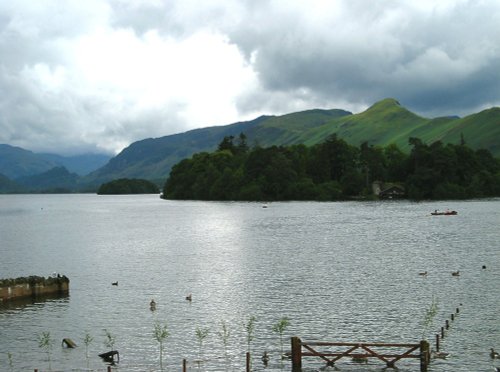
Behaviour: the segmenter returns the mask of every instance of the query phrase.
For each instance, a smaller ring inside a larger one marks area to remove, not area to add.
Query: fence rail
[[[332,366],[339,360],[343,358],[353,358],[353,360],[360,362],[364,362],[371,358],[375,358],[381,360],[389,367],[395,367],[395,363],[400,360],[406,358],[420,359],[420,371],[426,372],[430,359],[430,350],[428,341],[422,341],[418,344],[406,343],[377,343],[333,342],[304,342],[298,337],[292,337],[291,341],[292,357],[292,372],[301,371],[302,365],[302,357],[316,357],[325,361],[328,366]],[[341,350],[331,351],[332,348],[343,349]],[[329,350],[322,350],[325,348],[329,348]]]

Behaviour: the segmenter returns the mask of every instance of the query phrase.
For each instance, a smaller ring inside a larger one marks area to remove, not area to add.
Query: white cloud
[[[136,140],[167,135],[203,126],[225,124],[265,114],[277,114],[318,107],[347,109],[356,112],[381,98],[394,97],[421,114],[463,114],[500,102],[500,73],[497,67],[500,61],[500,4],[495,1],[407,1],[383,0],[368,3],[360,0],[290,0],[285,4],[280,1],[167,0],[94,0],[42,1],[19,0],[0,4],[0,141],[33,150],[58,152],[117,151]]]

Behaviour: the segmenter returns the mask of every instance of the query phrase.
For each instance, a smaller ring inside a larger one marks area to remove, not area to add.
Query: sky
[[[383,98],[395,98],[405,107],[424,117],[452,115],[464,116],[500,104],[500,0],[232,0],[17,0],[0,2],[0,142],[33,151],[72,155],[87,153],[115,154],[135,141],[169,135],[207,126],[224,125],[265,115],[278,115],[315,108],[344,109],[357,114]]]

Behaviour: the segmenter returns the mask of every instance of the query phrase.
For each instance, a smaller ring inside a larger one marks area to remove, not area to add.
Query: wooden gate
[[[352,358],[353,361],[360,362],[367,362],[369,358],[376,358],[386,363],[387,367],[395,367],[396,362],[404,358],[414,358],[420,360],[420,371],[426,372],[430,357],[429,345],[427,341],[422,341],[418,344],[394,343],[359,343],[337,342],[303,342],[297,337],[292,337],[291,341],[292,357],[292,371],[297,372],[301,371],[302,365],[302,357],[318,357],[325,361],[328,366],[333,366],[336,362],[342,358]]]

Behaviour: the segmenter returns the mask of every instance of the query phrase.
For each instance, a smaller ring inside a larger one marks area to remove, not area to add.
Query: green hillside
[[[299,136],[306,129],[314,128],[321,125],[334,118],[351,114],[342,110],[322,110],[318,109],[280,116],[262,116],[254,120],[227,125],[197,129],[183,133],[154,139],[146,139],[133,143],[104,166],[83,179],[84,182],[96,185],[113,179],[124,178],[143,178],[151,180],[164,180],[168,175],[172,166],[195,153],[205,151],[214,151],[224,136],[232,136],[236,137],[241,133],[245,133],[249,145],[269,146],[275,144],[287,144],[300,143]]]
[[[168,177],[171,167],[182,159],[191,157],[195,153],[206,151],[213,151],[224,136],[237,136],[243,132],[247,137],[248,146],[262,146],[302,144],[313,145],[322,142],[333,133],[350,144],[357,146],[364,142],[374,145],[384,146],[395,143],[404,151],[408,151],[410,147],[408,141],[410,137],[419,138],[429,144],[439,140],[445,143],[460,143],[462,135],[469,147],[475,149],[486,148],[496,157],[500,157],[500,108],[493,108],[462,118],[455,117],[425,118],[409,111],[396,100],[389,98],[378,102],[363,112],[355,114],[342,110],[311,110],[278,116],[263,116],[251,121],[194,130],[179,134],[153,139],[146,139],[132,144],[104,166],[83,179],[84,182],[96,184],[119,178],[141,178],[161,181]]]
[[[351,144],[356,145],[366,142],[370,144],[379,145],[394,143],[407,142],[410,132],[427,122],[427,119],[422,118],[414,114],[403,107],[395,99],[385,99],[373,105],[364,112],[346,117],[337,118],[317,128],[303,133],[300,140],[307,145],[312,145],[321,142],[330,135],[334,133]]]

